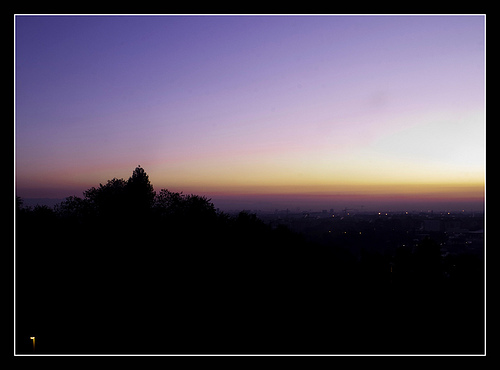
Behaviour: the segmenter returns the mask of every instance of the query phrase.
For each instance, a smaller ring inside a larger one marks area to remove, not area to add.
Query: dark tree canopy
[[[108,180],[105,185],[100,184],[98,188],[92,187],[84,192],[84,198],[88,201],[90,206],[96,210],[99,216],[104,216],[119,215],[123,213],[127,205],[126,193],[125,191],[127,182],[122,179],[113,178],[112,180]]]
[[[129,204],[135,212],[144,212],[151,208],[153,204],[154,200],[155,194],[153,187],[150,182],[149,177],[144,170],[139,165],[133,172],[132,176],[128,180],[125,186]]]

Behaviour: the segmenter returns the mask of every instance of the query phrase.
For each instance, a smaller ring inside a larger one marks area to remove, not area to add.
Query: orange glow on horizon
[[[351,199],[376,199],[381,200],[386,199],[397,200],[411,199],[468,200],[483,200],[485,192],[484,184],[479,183],[473,184],[461,184],[437,183],[435,184],[376,184],[368,185],[350,184],[326,186],[252,186],[229,186],[225,187],[205,186],[201,185],[197,186],[175,186],[155,187],[155,189],[166,188],[173,191],[182,191],[185,193],[196,193],[201,194],[208,193],[212,195],[229,196],[243,196],[254,195],[277,196],[282,195],[308,197],[306,196],[319,197],[326,197],[330,196],[339,197],[343,197]]]

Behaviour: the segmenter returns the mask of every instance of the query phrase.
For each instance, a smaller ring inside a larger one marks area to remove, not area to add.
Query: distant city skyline
[[[325,201],[323,208],[354,206],[377,207],[384,205],[410,209],[412,205],[465,208],[484,203],[485,153],[485,15],[436,16],[19,16],[15,16],[15,145],[16,195],[26,198],[62,198],[72,195],[81,196],[84,190],[113,178],[128,178],[138,164],[146,170],[156,191],[162,188],[210,196],[216,205],[229,204],[285,205],[304,208]]]
[[[325,209],[329,211],[333,209],[336,214],[342,213],[346,208],[351,210],[351,214],[363,213],[392,212],[484,212],[484,202],[475,198],[455,198],[441,199],[434,197],[406,197],[396,196],[389,198],[372,196],[364,197],[346,195],[277,194],[206,194],[218,210],[225,212],[236,212],[243,211],[271,213],[276,211],[305,212],[319,212]],[[32,207],[37,205],[53,207],[61,202],[66,198],[23,198],[23,206]],[[80,193],[74,195],[81,197]]]

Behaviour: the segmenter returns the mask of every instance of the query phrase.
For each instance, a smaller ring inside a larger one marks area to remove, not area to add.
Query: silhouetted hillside
[[[399,250],[394,259],[366,246],[360,258],[344,247],[312,241],[284,226],[270,227],[253,214],[242,212],[234,217],[217,211],[207,197],[171,192],[165,189],[155,192],[144,169],[137,167],[129,179],[114,179],[84,192],[83,197],[69,197],[52,209],[44,206],[24,207],[19,197],[16,215],[16,315],[17,352],[32,353],[30,336],[37,336],[37,353],[483,353],[483,266],[481,261],[470,257],[453,259],[453,272],[442,257],[435,241],[427,238],[415,251]]]

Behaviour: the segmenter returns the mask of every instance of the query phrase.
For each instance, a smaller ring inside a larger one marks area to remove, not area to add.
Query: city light
[[[29,338],[33,341],[33,351],[35,351],[35,337],[33,336]]]

